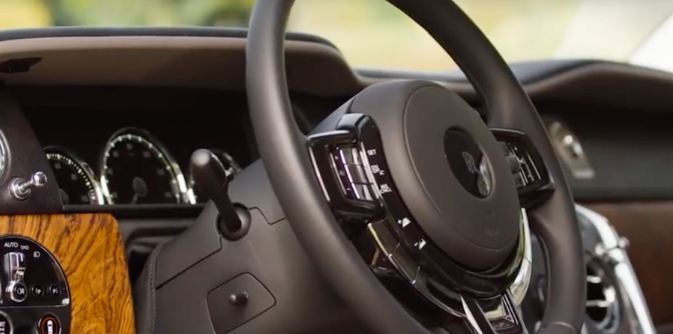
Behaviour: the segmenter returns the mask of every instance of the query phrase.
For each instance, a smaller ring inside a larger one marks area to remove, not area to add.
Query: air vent
[[[599,328],[606,331],[613,331],[617,329],[619,317],[619,311],[616,288],[606,273],[602,264],[599,260],[591,260],[587,266],[587,291],[586,312],[589,319]]]
[[[575,179],[591,179],[595,177],[595,172],[577,136],[563,123],[559,121],[554,121],[548,124],[548,128],[552,143],[560,160],[564,163],[568,170]]]

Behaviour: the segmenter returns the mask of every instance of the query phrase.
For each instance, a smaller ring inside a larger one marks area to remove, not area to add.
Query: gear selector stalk
[[[231,202],[228,193],[229,180],[226,169],[216,154],[206,149],[199,149],[192,154],[191,159],[191,168],[196,187],[208,198],[213,201],[219,212],[218,222],[218,228],[225,238],[232,240],[238,239],[245,235],[249,226],[249,220],[247,210]]]

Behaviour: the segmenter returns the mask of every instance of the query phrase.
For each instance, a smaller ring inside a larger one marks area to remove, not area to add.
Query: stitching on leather
[[[149,260],[151,261],[148,268],[149,272],[148,273],[148,285],[147,287],[149,291],[149,318],[150,322],[148,326],[148,333],[152,334],[155,330],[156,310],[156,302],[155,277],[156,260],[163,246],[162,242],[155,250]]]
[[[555,321],[557,322],[553,322],[544,327],[544,329],[548,329],[553,327],[555,326],[564,327],[571,330],[571,332],[575,333],[579,333],[581,331],[576,330],[574,326],[565,322],[559,321]]]

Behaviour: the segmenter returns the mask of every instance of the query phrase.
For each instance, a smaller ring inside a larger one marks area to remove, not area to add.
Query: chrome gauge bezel
[[[106,176],[107,162],[111,148],[120,141],[129,140],[133,140],[137,142],[143,142],[160,154],[159,159],[166,165],[167,169],[171,175],[171,182],[173,182],[177,191],[177,202],[164,204],[195,204],[188,194],[188,189],[185,177],[179,165],[175,159],[165,146],[154,136],[149,131],[134,127],[125,127],[114,132],[104,147],[100,157],[99,170],[100,183],[103,195],[109,204],[115,204],[108,186],[108,180]]]
[[[100,185],[93,170],[88,163],[87,163],[76,154],[70,150],[57,146],[48,146],[44,148],[45,155],[48,161],[53,157],[64,162],[73,164],[75,167],[80,169],[84,175],[83,175],[90,186],[93,190],[96,197],[96,203],[89,203],[92,205],[104,205],[106,202]]]

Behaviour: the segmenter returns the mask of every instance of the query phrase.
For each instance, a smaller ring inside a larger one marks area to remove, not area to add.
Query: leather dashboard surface
[[[640,282],[654,322],[661,332],[673,332],[673,309],[671,305],[671,297],[673,297],[673,284],[670,283],[669,278],[673,273],[673,200],[661,201],[607,202],[585,204],[589,208],[598,212],[607,217],[621,235],[629,239],[628,253]],[[663,330],[669,325],[671,330]]]

